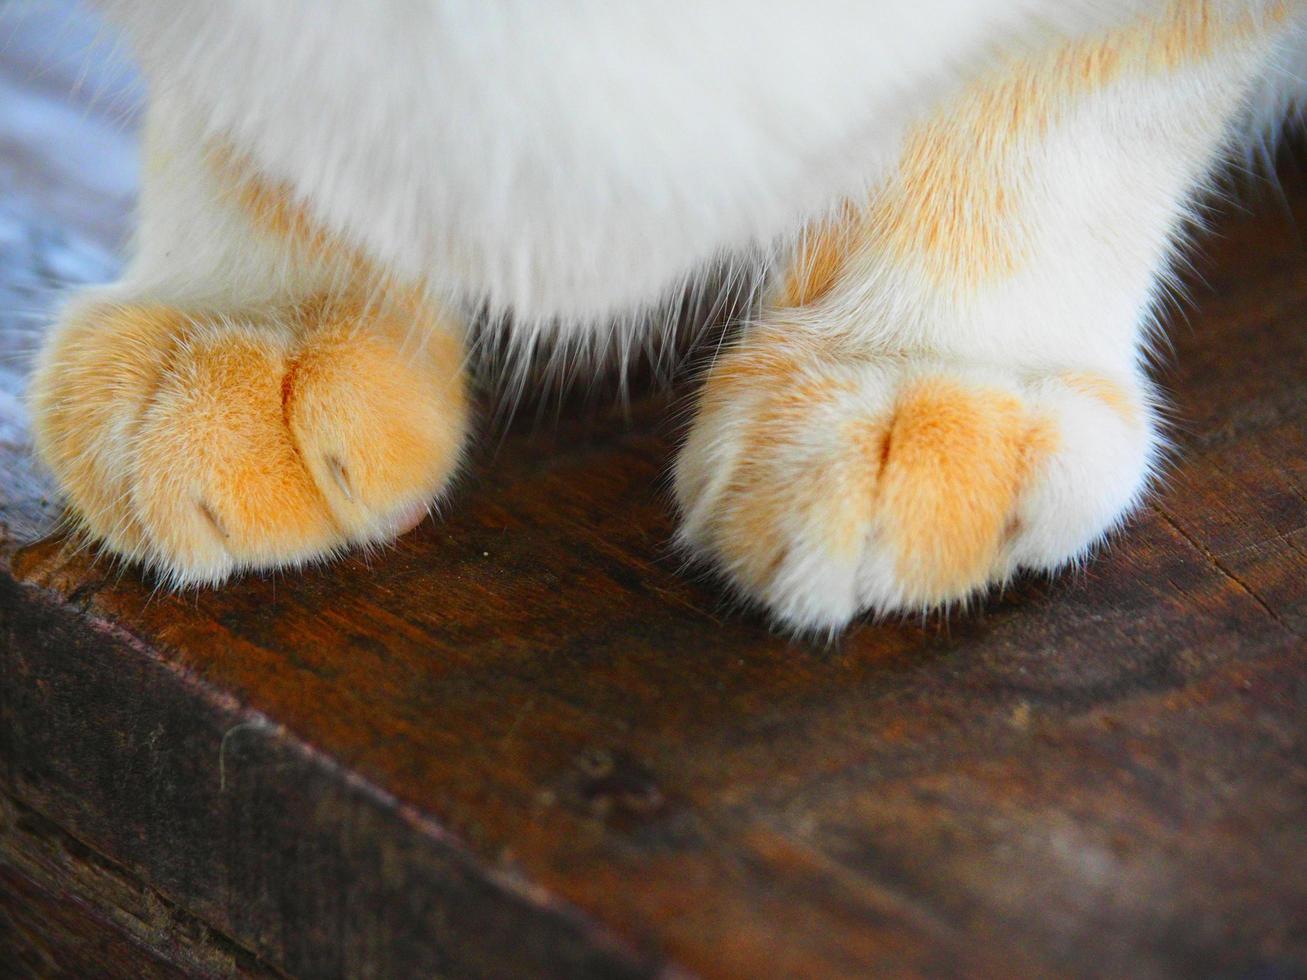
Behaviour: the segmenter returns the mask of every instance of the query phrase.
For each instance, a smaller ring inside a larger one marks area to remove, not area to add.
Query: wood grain
[[[53,534],[58,506],[28,455],[13,369],[0,404],[0,789],[16,811],[74,842],[131,887],[89,892],[83,877],[33,870],[31,837],[0,837],[0,880],[10,910],[65,887],[120,930],[125,890],[154,895],[170,916],[158,930],[123,934],[172,969],[216,975],[259,969],[306,976],[864,976],[884,973],[1085,976],[1302,975],[1307,966],[1307,416],[1307,175],[1285,155],[1282,200],[1262,191],[1251,214],[1228,214],[1206,242],[1197,312],[1176,322],[1161,375],[1174,397],[1178,451],[1163,490],[1105,556],[1078,575],[1023,581],[973,614],[946,622],[859,623],[835,646],[807,646],[773,635],[754,613],[729,607],[712,580],[674,555],[665,482],[686,387],[638,399],[629,411],[565,413],[558,423],[489,433],[447,512],[375,558],[174,596]],[[26,179],[0,134],[0,166],[18,203],[0,259],[7,285],[36,273],[56,238],[75,279],[111,269],[112,207],[86,187],[87,218],[51,206],[42,180]],[[5,310],[0,332],[10,351],[29,350],[37,337]],[[185,932],[199,923],[230,956],[206,961]]]

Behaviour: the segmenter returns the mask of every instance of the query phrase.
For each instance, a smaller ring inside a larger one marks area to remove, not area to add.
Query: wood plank
[[[0,976],[46,979],[96,977],[127,980],[205,976],[265,978],[279,975],[190,915],[167,902],[158,893],[21,804],[0,799],[0,927]]]
[[[809,646],[776,636],[673,553],[665,478],[677,437],[671,410],[689,390],[641,399],[630,411],[589,412],[487,438],[447,512],[375,558],[176,596],[51,534],[58,509],[26,454],[21,417],[10,402],[0,424],[0,790],[258,961],[293,974],[863,976],[880,972],[1073,975],[1296,974],[1307,970],[1307,559],[1307,256],[1296,228],[1307,226],[1307,176],[1285,158],[1285,209],[1264,195],[1255,213],[1222,220],[1198,313],[1174,330],[1176,356],[1162,370],[1175,396],[1180,450],[1165,489],[1107,554],[1080,574],[1021,583],[965,618],[857,625],[835,646]],[[41,209],[42,184],[29,182],[23,229],[56,219],[79,276],[94,268],[111,219],[78,226]],[[0,252],[7,271],[48,250],[30,233],[28,252]]]

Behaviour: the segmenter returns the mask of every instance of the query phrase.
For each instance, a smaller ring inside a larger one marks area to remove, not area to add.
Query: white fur
[[[286,183],[315,219],[388,270],[456,306],[512,315],[519,329],[576,335],[649,308],[723,256],[775,251],[842,198],[860,198],[893,168],[905,129],[999,58],[1160,7],[1159,0],[664,0],[431,0],[100,0],[135,47],[150,86],[149,158],[135,260],[110,297],[238,312],[330,289],[333,272],[258,236],[209,171],[204,149],[215,142],[234,147],[272,180]],[[812,409],[774,460],[776,479],[801,480],[834,464],[839,422],[885,414],[903,382],[930,372],[1011,392],[1057,424],[1062,443],[1015,505],[1019,531],[995,558],[989,580],[1001,581],[1018,568],[1053,569],[1085,553],[1138,501],[1159,444],[1143,362],[1154,307],[1192,201],[1240,125],[1277,116],[1303,65],[1301,34],[1288,31],[1221,52],[1154,79],[1126,78],[1069,106],[1024,153],[1019,220],[1026,258],[1012,276],[971,290],[941,286],[909,261],[866,249],[829,296],[784,320],[797,333],[838,331],[853,344],[849,363],[812,363],[811,370],[852,377],[856,394]],[[787,558],[753,595],[791,626],[836,629],[859,611],[911,608],[874,528],[853,554],[837,559],[823,547],[818,514],[798,510],[786,516]],[[712,542],[713,518],[733,475],[756,398],[749,397],[696,423],[677,470],[686,541],[732,570]],[[1114,380],[1143,407],[1134,426],[1056,381],[1062,371],[1091,372]]]
[[[101,5],[126,32],[143,66],[156,107],[170,106],[196,134],[232,142],[278,179],[288,180],[319,220],[365,248],[383,266],[430,283],[438,294],[528,320],[594,325],[657,300],[723,253],[772,244],[842,195],[855,193],[889,163],[900,129],[997,52],[1119,19],[1146,0],[665,0],[567,0],[557,3],[528,0],[170,0],[166,7],[141,0],[102,0]]]
[[[1140,500],[1156,461],[1161,439],[1145,363],[1157,301],[1166,286],[1177,241],[1219,159],[1252,118],[1268,121],[1267,105],[1283,108],[1285,95],[1304,86],[1288,65],[1302,60],[1302,23],[1295,29],[1238,44],[1173,73],[1123,80],[1071,106],[1051,132],[1022,147],[1018,215],[1025,256],[1017,273],[982,288],[943,288],[913,266],[878,249],[865,249],[829,296],[800,310],[764,311],[764,326],[782,324],[798,343],[804,333],[837,338],[845,360],[838,365],[815,359],[807,370],[830,377],[854,375],[857,394],[816,405],[780,445],[771,445],[768,471],[746,493],[777,493],[818,480],[847,456],[843,423],[887,418],[896,392],[915,376],[942,377],[1018,395],[1033,414],[1055,420],[1060,446],[1017,500],[1013,515],[1018,532],[995,555],[987,582],[1002,582],[1019,570],[1052,571],[1080,558],[1116,527]],[[830,519],[798,502],[783,527],[784,558],[763,586],[742,581],[714,523],[735,491],[741,450],[766,399],[764,390],[696,420],[677,465],[676,488],[683,515],[682,538],[697,553],[710,555],[747,596],[759,598],[783,623],[799,629],[836,630],[862,609],[894,614],[964,597],[906,595],[884,537],[894,529],[871,526],[857,553],[834,547],[825,531]],[[1140,406],[1135,426],[1057,381],[1061,372],[1087,372],[1111,379]]]

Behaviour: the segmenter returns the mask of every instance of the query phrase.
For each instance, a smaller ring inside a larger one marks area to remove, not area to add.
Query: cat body
[[[44,351],[31,391],[37,443],[89,535],[183,583],[215,582],[240,569],[285,566],[393,535],[418,518],[455,472],[471,421],[463,376],[468,317],[486,310],[522,337],[603,337],[640,329],[649,311],[722,261],[770,261],[772,285],[755,319],[710,369],[674,476],[684,543],[791,628],[834,631],[859,612],[919,610],[959,601],[1021,569],[1053,570],[1081,557],[1138,502],[1158,452],[1154,399],[1141,362],[1155,306],[1192,205],[1226,152],[1281,113],[1302,74],[1305,2],[1264,0],[992,1],[571,3],[174,1],[166,12],[142,0],[103,0],[148,79],[147,158],[134,258],[121,281],[73,300]]]
[[[720,255],[779,242],[841,199],[861,196],[890,165],[902,130],[1001,47],[1034,47],[1057,27],[1070,34],[1122,18],[1135,3],[939,0],[918,3],[679,1],[675,3],[405,2],[177,0],[161,18],[156,3],[108,0],[101,6],[125,31],[149,81],[155,118],[170,116],[199,144],[222,140],[248,156],[263,178],[283,185],[323,227],[344,236],[394,273],[423,283],[454,303],[482,304],[570,329],[607,324],[663,297]]]

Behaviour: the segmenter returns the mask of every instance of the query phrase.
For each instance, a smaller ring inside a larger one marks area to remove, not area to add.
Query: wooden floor
[[[1174,318],[1161,378],[1173,396],[1177,453],[1164,488],[1108,553],[1081,574],[1023,583],[951,622],[860,623],[833,647],[787,642],[674,556],[664,482],[676,438],[667,396],[488,438],[446,512],[376,558],[177,596],[51,536],[59,506],[29,455],[20,392],[23,359],[37,341],[53,283],[109,275],[131,192],[132,128],[112,121],[134,98],[130,85],[94,74],[68,102],[85,25],[36,20],[0,28],[0,975],[192,975],[849,977],[880,975],[1307,976],[1307,172],[1285,158],[1282,196],[1260,191],[1251,214],[1226,214],[1204,246],[1195,312]]]

